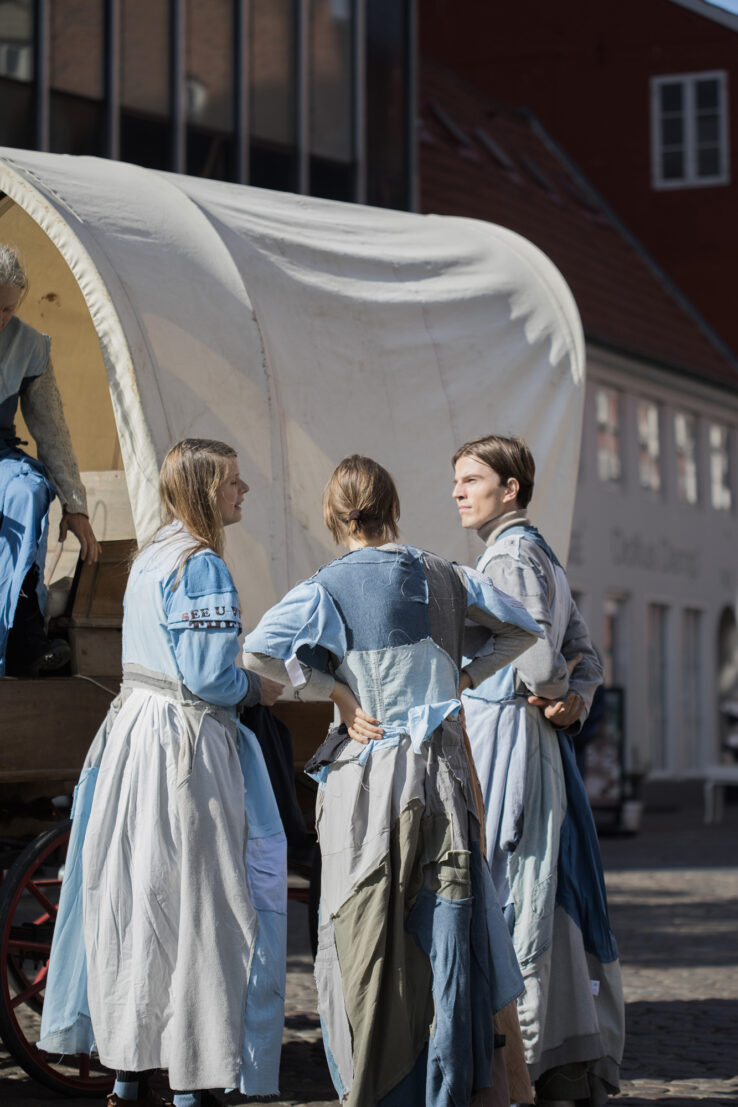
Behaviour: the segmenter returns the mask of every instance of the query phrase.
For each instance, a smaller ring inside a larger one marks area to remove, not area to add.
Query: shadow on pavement
[[[630,966],[666,969],[715,966],[728,970],[738,964],[738,939],[735,934],[738,923],[738,898],[674,903],[675,893],[668,893],[672,902],[654,903],[654,892],[649,890],[643,893],[649,901],[640,903],[636,894],[611,898],[610,909],[612,923],[622,961]]]
[[[738,1000],[711,999],[707,1001],[640,1001],[626,1004],[626,1046],[621,1075],[624,1080],[640,1080],[672,1082],[690,1080],[733,1080],[736,1076],[736,1043],[738,1039]],[[694,1102],[687,1099],[681,1101],[669,1095],[669,1104]]]

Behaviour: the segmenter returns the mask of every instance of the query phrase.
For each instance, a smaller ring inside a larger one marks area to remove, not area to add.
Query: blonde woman
[[[274,702],[281,685],[236,667],[241,623],[238,596],[223,557],[224,527],[238,522],[248,485],[240,478],[235,450],[218,441],[186,439],[169,450],[159,475],[163,525],[133,562],[126,592],[123,629],[124,678],[121,693],[90,752],[76,798],[74,828],[45,1003],[41,1047],[54,1052],[88,1051],[94,1041],[102,1063],[119,1074],[110,1105],[151,1101],[137,1075],[149,1069],[167,1069],[176,1107],[197,1107],[201,1089],[238,1086],[248,1094],[276,1094],[283,1017],[286,891],[285,840],[264,762],[254,735],[236,722],[239,705]],[[82,904],[84,943],[73,921]],[[253,878],[252,861],[258,856],[258,880]]]
[[[285,669],[310,690],[332,696],[349,728],[333,731],[313,761],[319,785],[317,822],[323,865],[316,978],[326,1053],[337,1093],[345,1103],[362,1107],[424,1104],[435,1107],[489,1102],[494,1043],[493,1014],[514,999],[522,986],[508,933],[482,860],[471,773],[459,718],[460,692],[506,664],[534,642],[540,630],[523,608],[475,574],[421,550],[396,543],[399,500],[391,475],[374,460],[356,455],[339,463],[324,493],[324,517],[331,534],[350,551],[292,591],[266,615],[244,644],[246,666],[284,680]],[[467,619],[484,635],[488,648],[480,658],[462,669],[462,646]]]

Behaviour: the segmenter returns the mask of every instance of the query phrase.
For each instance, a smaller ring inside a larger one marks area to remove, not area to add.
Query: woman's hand
[[[381,738],[384,733],[378,720],[373,718],[363,711],[350,688],[337,680],[329,697],[338,707],[342,722],[347,726],[349,736],[354,740],[367,745],[369,741]]]
[[[459,693],[460,695],[472,686],[471,678],[468,672],[462,669],[460,672],[459,681]]]
[[[63,512],[59,532],[59,542],[63,544],[69,530],[76,536],[80,544],[80,555],[84,561],[89,563],[98,561],[101,553],[101,548],[94,534],[88,517],[81,513],[75,513]]]
[[[271,707],[278,699],[285,685],[265,676],[261,676],[261,697],[259,701],[260,705]]]

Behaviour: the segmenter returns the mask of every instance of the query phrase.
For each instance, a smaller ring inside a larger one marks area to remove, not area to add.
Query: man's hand
[[[338,706],[342,721],[346,725],[350,738],[363,744],[368,744],[369,741],[381,738],[384,732],[381,728],[379,720],[373,718],[363,711],[350,688],[337,680],[329,698]]]
[[[574,692],[570,692],[564,700],[552,700],[541,697],[529,696],[527,701],[535,706],[542,708],[544,715],[554,727],[565,729],[572,725],[578,718],[584,707],[584,702],[581,696]]]
[[[532,695],[528,697],[528,702],[535,706],[542,708],[544,715],[553,726],[564,729],[572,725],[578,718],[584,707],[584,702],[581,696],[574,692],[569,692],[565,700],[554,700]],[[581,653],[567,661],[567,667],[570,677],[582,658]]]
[[[80,554],[83,560],[88,563],[96,562],[100,559],[101,548],[94,534],[88,517],[81,513],[71,513],[63,512],[62,514],[59,532],[59,542],[63,544],[69,530],[77,537],[80,544]]]
[[[271,707],[278,699],[285,685],[265,676],[261,676],[261,696],[259,703],[264,706]]]

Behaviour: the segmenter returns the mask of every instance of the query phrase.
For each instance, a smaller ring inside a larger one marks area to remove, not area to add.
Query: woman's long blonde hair
[[[209,549],[222,557],[224,548],[224,525],[217,501],[217,492],[228,476],[228,461],[237,456],[236,451],[225,443],[216,440],[188,438],[176,443],[165,456],[160,472],[159,487],[162,528],[177,520],[181,521],[194,540],[181,559],[176,585],[187,560],[201,549]],[[157,531],[151,541],[156,541],[161,532]]]

